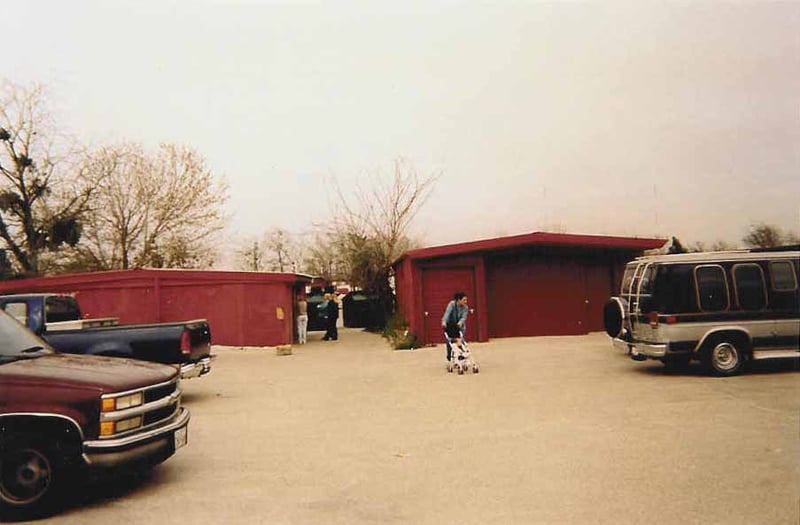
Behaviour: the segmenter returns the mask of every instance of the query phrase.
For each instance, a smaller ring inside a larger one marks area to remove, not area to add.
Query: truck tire
[[[726,338],[715,341],[710,347],[705,357],[707,367],[713,375],[724,377],[735,375],[740,372],[743,365],[747,357],[746,343],[741,338]]]
[[[57,447],[52,446],[40,437],[28,434],[17,434],[8,437],[0,445],[0,517],[14,519],[38,517],[50,511],[59,499],[62,489],[66,487],[67,469],[56,452]]]

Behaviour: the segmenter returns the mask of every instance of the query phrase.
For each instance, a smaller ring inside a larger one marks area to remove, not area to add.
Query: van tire
[[[603,314],[603,318],[604,328],[609,337],[614,338],[622,337],[624,325],[625,313],[624,307],[620,299],[613,297],[604,305]]]
[[[706,365],[711,373],[717,376],[725,377],[735,375],[740,372],[743,365],[747,357],[746,344],[742,338],[733,338],[720,339],[713,342],[705,356]]]

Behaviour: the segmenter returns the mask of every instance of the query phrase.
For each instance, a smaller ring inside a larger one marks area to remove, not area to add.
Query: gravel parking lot
[[[797,524],[800,520],[799,416],[800,388],[797,363],[762,365],[736,378],[708,378],[695,367],[683,373],[669,373],[657,362],[636,363],[612,349],[606,335],[501,339],[470,346],[482,369],[479,375],[446,374],[442,347],[393,352],[379,336],[345,328],[338,342],[322,342],[316,332],[290,356],[277,356],[273,349],[215,348],[218,358],[210,375],[184,382],[184,402],[192,411],[188,446],[147,476],[89,485],[82,501],[44,522],[69,524],[150,523],[189,524],[252,523],[275,524],[622,524]]]

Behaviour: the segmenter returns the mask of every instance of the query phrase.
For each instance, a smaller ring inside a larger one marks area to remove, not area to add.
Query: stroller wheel
[[[465,371],[465,369],[463,367],[459,366],[458,369],[458,373],[459,375],[463,375]]]
[[[453,366],[452,364],[448,364],[447,367],[447,371],[448,373],[452,373],[453,371]]]
[[[474,366],[472,369],[472,372],[475,374],[479,373],[479,368],[478,366]]]

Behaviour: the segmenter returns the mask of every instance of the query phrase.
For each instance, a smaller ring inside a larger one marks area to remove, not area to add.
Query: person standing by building
[[[460,339],[466,330],[466,321],[469,309],[467,305],[468,298],[465,293],[459,291],[454,294],[454,298],[448,304],[442,318],[442,327],[450,340]],[[446,356],[448,363],[452,356],[452,349],[450,341],[446,341]]]
[[[296,304],[296,316],[298,339],[298,344],[306,344],[307,340],[308,312],[308,304],[304,294],[298,292]]]
[[[325,308],[327,325],[325,334],[323,340],[338,340],[338,332],[337,323],[339,315],[339,305],[338,296],[334,293],[326,294],[326,298],[330,297]]]

